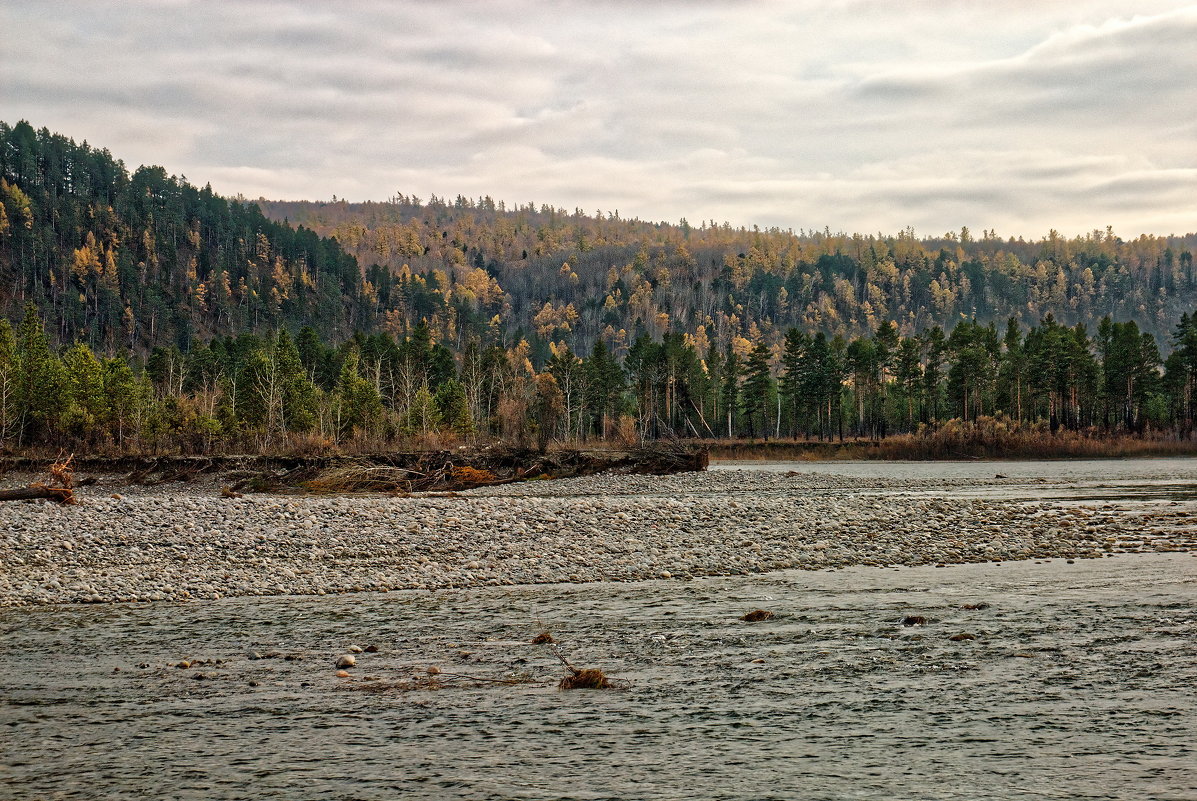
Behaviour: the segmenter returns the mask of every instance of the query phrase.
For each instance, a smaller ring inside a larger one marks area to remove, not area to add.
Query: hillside
[[[26,302],[33,302],[53,325],[53,337],[64,344],[80,339],[99,349],[144,351],[155,344],[184,347],[215,335],[311,324],[329,338],[342,338],[373,323],[374,309],[362,302],[358,264],[333,241],[304,228],[294,228],[266,219],[254,205],[222,198],[206,186],[201,189],[159,167],[141,167],[131,172],[108,152],[22,122],[12,126],[0,122],[0,314],[16,320]]]
[[[517,334],[528,337],[538,362],[547,357],[547,342],[562,341],[585,353],[599,337],[620,354],[643,332],[657,338],[670,329],[691,335],[700,352],[713,340],[721,347],[734,340],[779,344],[787,327],[848,337],[871,333],[884,321],[895,321],[904,337],[937,325],[950,329],[962,318],[1003,324],[1010,316],[1028,328],[1049,314],[1067,326],[1082,322],[1092,330],[1102,316],[1137,321],[1142,329],[1166,339],[1179,317],[1197,302],[1197,275],[1192,264],[1197,235],[1122,240],[1107,230],[1070,240],[1053,233],[1041,241],[1004,240],[987,231],[976,239],[967,232],[923,240],[908,231],[893,236],[736,229],[710,222],[695,226],[623,220],[616,214],[585,214],[529,204],[509,210],[489,199],[447,201],[399,196],[387,203],[258,202],[265,215],[334,237],[363,264],[368,293],[377,300],[381,323],[398,335],[422,317],[449,339],[496,328],[508,339]]]
[[[910,230],[893,236],[739,229],[713,223],[671,225],[527,204],[509,209],[493,200],[396,198],[386,203],[232,201],[153,166],[130,171],[109,152],[23,123],[0,128],[0,313],[15,321],[28,300],[36,304],[62,344],[79,339],[104,352],[175,345],[184,349],[215,336],[313,326],[324,339],[343,340],[356,330],[408,335],[420,320],[427,320],[435,337],[458,348],[472,337],[510,345],[527,338],[535,364],[546,362],[553,342],[587,353],[600,338],[621,357],[641,334],[685,333],[699,351],[731,344],[743,354],[757,340],[778,348],[788,327],[849,337],[875,332],[882,321],[894,321],[903,336],[973,318],[985,323],[1013,317],[1028,329],[1049,313],[1062,323],[1094,326],[1102,316],[1136,321],[1142,329],[1166,341],[1180,315],[1197,305],[1196,236],[1120,239],[1108,231],[1069,240],[1053,234],[1040,241],[1003,240],[988,232],[919,240]]]

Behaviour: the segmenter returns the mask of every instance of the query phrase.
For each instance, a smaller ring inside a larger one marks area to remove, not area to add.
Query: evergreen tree
[[[922,378],[921,345],[916,338],[903,338],[898,346],[894,361],[894,378],[904,413],[904,426],[907,431],[914,429],[916,417],[916,409],[920,395]]]
[[[475,430],[463,386],[457,379],[449,379],[442,383],[434,397],[437,410],[437,415],[442,424],[450,428],[460,436],[468,436],[473,434]]]
[[[613,357],[605,342],[597,340],[591,352],[590,358],[585,361],[586,385],[587,395],[586,404],[591,416],[591,428],[602,438],[609,437],[621,410],[621,401],[626,385],[624,371]]]
[[[356,347],[352,347],[345,356],[334,395],[334,419],[338,438],[344,438],[358,432],[364,434],[371,430],[381,417],[382,409],[381,398],[372,384],[364,379],[358,371],[360,355]]]
[[[312,429],[316,421],[316,389],[305,370],[297,347],[285,329],[281,329],[276,340],[273,357],[281,387],[281,407],[284,429],[290,432],[305,432]]]
[[[408,410],[405,422],[405,428],[408,433],[418,435],[427,435],[437,430],[441,423],[440,414],[435,399],[427,385],[421,385],[416,392]]]
[[[108,418],[108,398],[105,392],[103,366],[87,345],[80,342],[68,349],[63,357],[63,363],[67,401],[62,423],[64,429],[79,438],[94,443],[100,424]]]
[[[729,345],[724,358],[722,367],[723,379],[720,395],[720,400],[726,419],[727,437],[735,437],[737,429],[737,421],[736,417],[740,403],[740,375],[741,371],[739,357]]]
[[[54,426],[65,407],[65,383],[61,362],[51,350],[42,322],[35,306],[28,304],[18,331],[17,342],[20,354],[16,388],[17,407],[19,411],[19,428],[24,442],[32,443],[46,440],[53,432]]]
[[[767,437],[772,429],[771,420],[776,390],[769,366],[770,351],[764,343],[757,343],[745,364],[745,376],[741,392],[741,399],[743,411],[743,420],[747,427],[750,437]]]
[[[779,391],[783,400],[783,409],[788,421],[787,430],[791,436],[795,436],[802,417],[802,409],[804,374],[808,360],[807,355],[811,345],[810,337],[796,328],[790,328],[786,333],[782,361],[782,373],[779,383]]]

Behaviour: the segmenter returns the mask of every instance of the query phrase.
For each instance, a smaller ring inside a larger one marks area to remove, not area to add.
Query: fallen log
[[[28,487],[4,490],[0,490],[0,502],[9,501],[44,499],[50,499],[63,504],[69,504],[74,502],[73,491],[69,488],[58,488],[39,485],[34,485]]]

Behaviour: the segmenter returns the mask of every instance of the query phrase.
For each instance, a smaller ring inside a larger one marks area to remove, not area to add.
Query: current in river
[[[1168,553],[933,568],[856,568],[675,581],[528,586],[315,597],[234,598],[197,602],[0,609],[0,798],[91,799],[393,799],[1160,799],[1192,801],[1197,791],[1197,557]],[[575,666],[602,668],[616,686],[607,690],[559,690],[565,670],[558,654]],[[352,645],[365,649],[348,679],[336,677],[334,661]],[[749,624],[740,617],[757,608],[773,612],[772,619]],[[531,641],[546,630],[557,648]]]

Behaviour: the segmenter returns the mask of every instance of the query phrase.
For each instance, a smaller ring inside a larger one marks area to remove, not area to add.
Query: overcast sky
[[[149,162],[227,194],[286,199],[385,199],[395,193],[496,198],[654,219],[891,233],[910,225],[926,236],[960,228],[1039,237],[1053,227],[1069,235],[1112,225],[1120,235],[1197,232],[1197,4],[1143,0],[1010,1],[624,2],[167,2],[7,2],[0,6],[0,120],[29,122],[105,148],[132,167]]]

